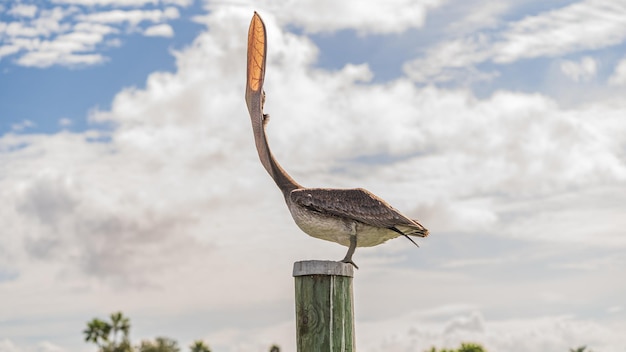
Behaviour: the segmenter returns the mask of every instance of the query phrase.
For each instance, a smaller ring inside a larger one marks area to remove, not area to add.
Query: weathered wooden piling
[[[353,275],[353,267],[349,264],[331,261],[320,261],[315,260],[295,262],[293,272],[295,280],[297,352],[317,352],[321,351],[338,352],[355,352],[355,346],[352,281]]]

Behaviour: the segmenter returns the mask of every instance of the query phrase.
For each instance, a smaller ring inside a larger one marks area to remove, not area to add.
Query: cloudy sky
[[[265,110],[272,115],[267,132],[276,157],[300,184],[313,187],[365,187],[430,228],[431,236],[421,241],[419,250],[402,237],[374,248],[358,249],[354,258],[360,267],[354,279],[357,345],[360,351],[422,351],[430,346],[455,347],[462,341],[479,341],[490,351],[563,351],[585,344],[597,352],[625,351],[626,345],[626,215],[626,2],[622,0],[577,0],[495,2],[486,0],[397,0],[384,2],[324,1],[77,0],[29,1],[0,2],[0,352],[94,351],[95,347],[82,342],[86,321],[120,310],[131,318],[133,341],[165,335],[185,345],[204,338],[216,352],[265,351],[274,342],[293,352],[295,337],[292,264],[301,259],[342,259],[346,248],[305,236],[292,222],[281,195],[257,159],[244,99],[246,31],[254,9],[264,17],[269,35]]]

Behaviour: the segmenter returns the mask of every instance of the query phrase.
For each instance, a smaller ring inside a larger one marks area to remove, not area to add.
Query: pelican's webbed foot
[[[344,259],[340,261],[340,262],[353,265],[356,269],[360,269],[359,268],[352,260],[353,259],[344,258]]]

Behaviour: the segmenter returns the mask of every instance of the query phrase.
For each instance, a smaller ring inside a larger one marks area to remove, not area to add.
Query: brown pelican
[[[292,217],[301,230],[313,237],[335,242],[348,247],[348,251],[342,262],[351,264],[358,268],[351,259],[357,246],[362,247],[375,246],[395,237],[403,236],[418,246],[409,236],[426,237],[429,231],[417,221],[409,218],[395,209],[386,202],[368,191],[360,188],[352,189],[305,188],[296,182],[277,162],[271,152],[266,138],[265,127],[270,117],[262,112],[266,94],[263,89],[267,49],[265,25],[259,15],[255,12],[250,24],[248,36],[247,61],[246,101],[252,124],[256,147],[262,164],[282,192]]]

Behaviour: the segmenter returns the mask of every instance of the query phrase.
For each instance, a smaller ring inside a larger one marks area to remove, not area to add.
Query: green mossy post
[[[317,352],[321,351],[338,352],[355,352],[352,276],[353,278],[353,267],[349,264],[331,261],[314,261],[302,261],[294,263],[293,275],[295,279],[295,288],[297,347],[297,352]]]

